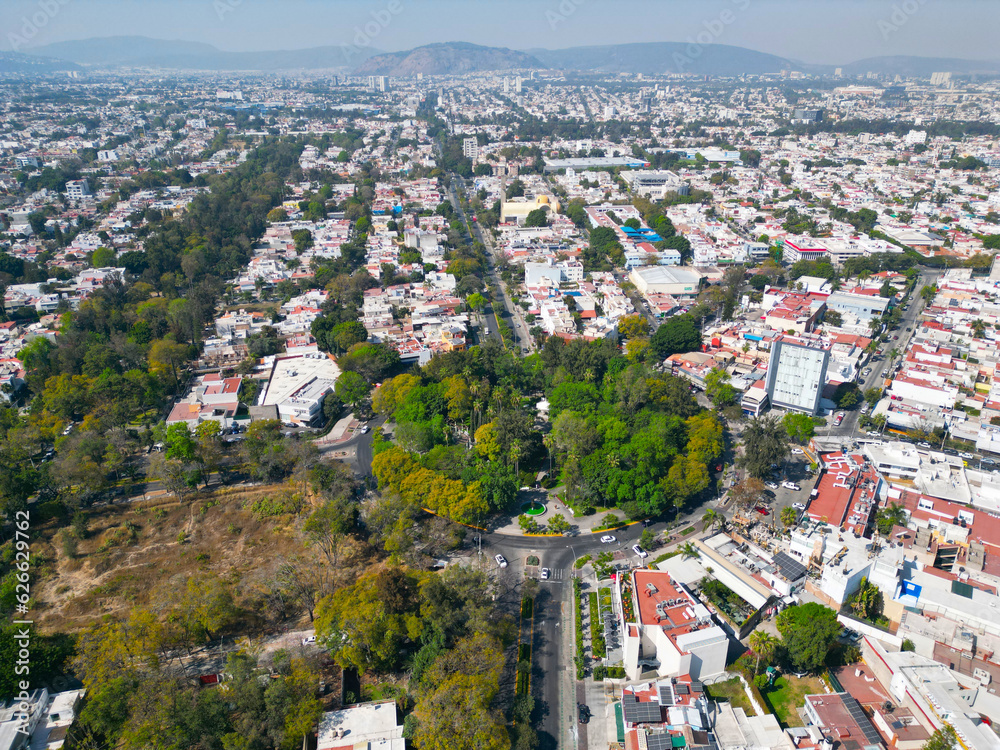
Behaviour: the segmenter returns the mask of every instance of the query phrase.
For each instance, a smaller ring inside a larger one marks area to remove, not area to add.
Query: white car
[[[506,560],[502,554],[498,554],[494,557],[497,563],[500,568],[506,568],[508,564]]]
[[[795,509],[796,510],[803,511],[807,508],[806,507],[803,503],[795,502],[797,503],[793,503],[791,507]]]
[[[547,568],[542,568],[540,572],[540,579],[544,581],[549,579],[551,571]]]
[[[601,537],[600,542],[605,544],[609,544],[614,543],[617,541],[616,537],[612,535],[605,535]]]
[[[779,485],[774,482],[768,481],[764,483],[767,488],[773,490],[777,490]]]
[[[958,454],[960,458],[967,459],[972,459],[974,458],[973,454],[966,452],[962,452]]]
[[[799,485],[789,481],[784,481],[786,482],[782,482],[782,487],[791,490],[798,491],[801,489]]]
[[[302,639],[302,645],[308,645],[315,644],[317,640],[316,634],[315,635],[307,636]]]
[[[648,556],[648,553],[644,550],[637,544],[632,546],[632,550],[641,558],[644,558]]]
[[[791,453],[795,455],[800,455],[805,454],[803,450],[799,448],[793,448],[792,450],[791,448]]]

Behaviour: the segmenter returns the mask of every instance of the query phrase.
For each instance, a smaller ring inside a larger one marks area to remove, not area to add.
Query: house
[[[389,700],[348,706],[339,710],[324,713],[320,721],[317,739],[317,750],[405,750],[405,741],[403,737],[403,727],[398,718],[395,700]]]
[[[624,662],[626,673],[630,679],[638,679],[645,671],[653,671],[660,677],[688,675],[696,681],[724,672],[728,647],[728,637],[725,631],[715,623],[709,610],[682,584],[675,582],[670,572],[640,569],[618,579],[616,609],[622,623]]]

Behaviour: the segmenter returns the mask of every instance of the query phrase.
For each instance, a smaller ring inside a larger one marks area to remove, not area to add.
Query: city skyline
[[[979,0],[884,2],[817,0],[795,4],[781,0],[716,0],[698,4],[684,0],[643,3],[632,0],[612,4],[604,0],[567,0],[547,2],[476,0],[472,4],[448,0],[397,0],[351,3],[341,0],[291,0],[280,5],[264,0],[190,0],[130,2],[123,0],[97,0],[84,4],[65,0],[44,6],[36,0],[13,0],[0,9],[0,25],[10,31],[0,41],[5,50],[31,51],[58,42],[116,36],[146,36],[158,39],[207,43],[221,50],[239,52],[302,49],[329,45],[355,44],[360,36],[371,49],[398,51],[433,43],[458,41],[523,50],[644,42],[683,42],[737,46],[784,56],[808,64],[845,64],[865,58],[898,55],[988,60],[992,57],[989,20],[1000,15],[998,6]],[[792,20],[798,32],[792,36],[783,32]],[[942,40],[942,29],[962,29]],[[457,13],[458,6],[474,12]]]

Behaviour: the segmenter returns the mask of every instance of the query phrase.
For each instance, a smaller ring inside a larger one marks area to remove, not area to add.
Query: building
[[[696,271],[680,267],[651,266],[632,269],[629,278],[642,295],[661,294],[669,295],[680,298],[691,298],[697,296],[700,290],[703,275]]]
[[[369,76],[368,81],[368,87],[373,90],[385,93],[388,88],[388,78],[385,76]]]
[[[724,672],[728,647],[728,637],[725,631],[715,623],[708,608],[667,572],[642,569],[636,569],[627,577],[619,576],[615,608],[622,623],[624,664],[629,679],[640,679],[643,672],[652,671],[662,678],[688,675],[696,681]]]
[[[236,415],[239,407],[239,394],[242,383],[242,377],[222,378],[218,372],[198,377],[190,390],[181,401],[174,405],[166,420],[167,426],[178,423],[186,423],[192,431],[201,423],[207,421],[218,422],[222,430],[228,429]]]
[[[856,699],[846,692],[830,694],[805,696],[805,713],[811,724],[825,730],[824,735],[836,740],[841,740],[842,747],[844,738],[851,738],[860,746],[868,748],[882,747],[883,743],[881,736]]]
[[[390,700],[349,706],[336,711],[325,712],[321,720],[317,737],[317,750],[405,750],[405,739],[403,739],[403,726],[399,723],[395,701]]]
[[[765,389],[772,405],[813,415],[818,414],[830,358],[830,351],[799,343],[789,337],[785,337],[775,342],[768,368]]]
[[[789,263],[794,263],[800,260],[808,260],[815,261],[824,259],[828,254],[828,249],[822,242],[818,242],[808,237],[797,237],[793,238],[785,238],[782,242],[782,261]]]
[[[289,426],[308,425],[320,420],[324,400],[333,390],[341,371],[334,360],[325,354],[316,351],[299,355],[275,358],[269,382],[259,401],[260,406],[277,406],[279,420]]]
[[[81,200],[92,196],[88,181],[85,178],[80,180],[68,181],[65,189],[66,195],[69,200]]]
[[[818,123],[823,120],[824,110],[822,109],[794,108],[792,119],[792,124],[809,124]]]
[[[625,181],[631,191],[637,195],[649,197],[661,201],[667,192],[678,192],[683,182],[678,174],[669,170],[624,170],[618,175]]]
[[[463,141],[463,155],[474,162],[478,157],[479,149],[477,137],[466,137]]]
[[[560,204],[558,199],[550,195],[540,194],[533,196],[518,197],[502,203],[500,222],[505,223],[513,220],[522,225],[528,214],[537,209],[541,209],[548,213],[560,213]]]
[[[847,314],[863,321],[868,321],[874,318],[883,316],[891,303],[891,299],[876,295],[858,294],[838,291],[829,295],[826,300],[827,309],[843,314]]]

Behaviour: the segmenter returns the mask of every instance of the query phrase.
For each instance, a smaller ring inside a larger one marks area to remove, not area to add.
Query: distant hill
[[[44,74],[76,70],[80,70],[79,66],[73,63],[47,57],[41,57],[13,52],[0,52],[0,74]]]
[[[244,70],[267,71],[304,69],[329,69],[348,68],[381,51],[369,48],[330,46],[298,50],[254,52],[226,52],[204,43],[150,39],[145,37],[111,37],[58,43],[32,49],[31,54],[61,59],[82,65],[98,67],[140,67],[188,70],[235,71]]]
[[[639,73],[653,75],[668,73],[689,73],[699,75],[729,76],[778,74],[785,69],[802,69],[802,67],[782,57],[734,46],[711,44],[694,48],[685,43],[663,42],[581,47],[554,50],[534,49],[528,51],[549,68],[608,73]]]
[[[907,77],[928,77],[935,72],[951,72],[957,74],[978,74],[995,75],[1000,73],[1000,61],[978,61],[949,58],[934,58],[907,56],[885,56],[861,60],[843,66],[844,74],[849,75],[862,75],[869,72],[884,75]]]
[[[534,69],[546,67],[538,59],[526,53],[504,48],[488,47],[466,43],[443,43],[427,45],[407,51],[377,55],[369,58],[354,69],[356,75],[379,75],[405,77],[421,74],[428,75],[459,75],[467,73],[521,69]]]

